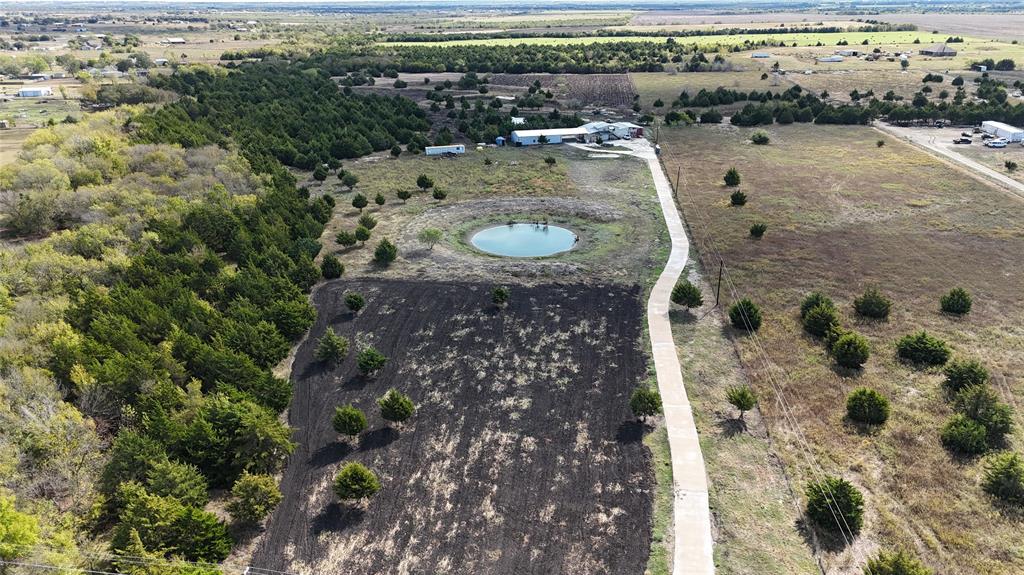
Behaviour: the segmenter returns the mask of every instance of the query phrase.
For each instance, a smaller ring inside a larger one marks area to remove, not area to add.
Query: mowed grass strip
[[[1024,571],[1019,521],[998,511],[979,489],[980,464],[953,458],[940,446],[939,429],[952,412],[941,386],[941,372],[915,370],[897,361],[893,345],[900,336],[923,329],[949,342],[956,357],[979,358],[992,373],[994,385],[1008,403],[1017,404],[1024,391],[1021,347],[1024,313],[1019,306],[1024,264],[1024,203],[916,149],[866,127],[795,125],[767,128],[772,143],[759,147],[749,144],[750,131],[729,126],[661,129],[661,142],[670,175],[681,165],[683,180],[680,202],[705,263],[714,259],[708,244],[714,242],[740,295],[760,304],[765,320],[758,336],[815,459],[827,472],[844,476],[864,491],[866,500],[865,528],[852,549],[826,552],[825,560],[830,569],[848,569],[878,546],[914,549],[932,567],[943,573],[1008,573]],[[868,337],[873,354],[861,373],[835,371],[820,342],[802,333],[797,309],[804,294],[819,289],[836,300],[844,325]],[[785,426],[765,376],[765,369],[751,339],[726,329],[737,345],[744,369],[764,398],[761,404],[772,439],[800,491],[810,475],[791,429]],[[844,422],[845,395],[859,386],[873,387],[891,400],[894,412],[887,425],[871,433],[862,433]],[[852,299],[873,285],[895,301],[888,322],[859,321],[850,309]],[[976,305],[968,316],[958,319],[939,313],[939,296],[957,285],[972,291]],[[748,203],[732,208],[721,176],[732,166],[739,168]],[[748,228],[757,221],[768,224],[764,239],[751,240]],[[1011,447],[1021,449],[1020,432],[1011,437]],[[715,458],[711,456],[709,475],[715,475]],[[725,287],[726,304],[733,298]]]

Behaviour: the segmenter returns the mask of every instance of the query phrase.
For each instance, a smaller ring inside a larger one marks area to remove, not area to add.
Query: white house
[[[49,87],[31,87],[29,88],[21,88],[17,93],[18,97],[26,98],[45,97],[53,95],[53,90]]]
[[[1024,142],[1024,129],[1018,128],[1001,122],[993,121],[983,121],[981,127],[983,131],[998,137],[1003,138],[1010,142]]]
[[[465,154],[465,146],[462,144],[454,144],[456,145],[430,146],[425,147],[425,151],[426,155],[431,156],[450,154]]]

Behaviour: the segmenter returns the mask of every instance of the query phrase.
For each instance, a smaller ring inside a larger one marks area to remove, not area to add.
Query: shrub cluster
[[[830,476],[809,484],[805,492],[808,499],[807,506],[807,515],[811,522],[824,532],[835,535],[846,533],[857,535],[863,526],[863,496],[853,485],[844,479]]]
[[[948,360],[951,352],[948,345],[944,341],[929,335],[924,330],[913,334],[905,336],[898,341],[896,346],[898,355],[901,359],[920,366],[935,366],[944,365]]]
[[[869,288],[860,296],[854,300],[853,306],[857,314],[864,317],[875,319],[887,319],[891,310],[892,302],[875,288]]]
[[[958,315],[964,315],[970,312],[972,305],[972,298],[970,294],[962,288],[956,287],[940,298],[940,307],[943,312]]]
[[[735,328],[751,332],[756,331],[761,327],[762,321],[762,317],[759,307],[748,298],[744,298],[731,305],[728,311],[731,324]]]

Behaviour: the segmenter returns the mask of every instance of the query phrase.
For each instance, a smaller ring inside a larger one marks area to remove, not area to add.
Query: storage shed
[[[53,90],[48,87],[28,87],[26,88],[22,88],[17,92],[17,96],[23,98],[45,97],[53,95]]]
[[[462,144],[455,144],[457,145],[429,146],[425,147],[425,153],[429,156],[433,156],[449,154],[465,154],[465,146]]]

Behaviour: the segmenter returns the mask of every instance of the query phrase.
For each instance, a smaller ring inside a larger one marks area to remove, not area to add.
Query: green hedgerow
[[[863,387],[855,390],[848,395],[846,405],[847,415],[850,420],[860,423],[874,425],[880,425],[886,422],[890,414],[890,408],[889,401],[878,392],[869,388]]]

